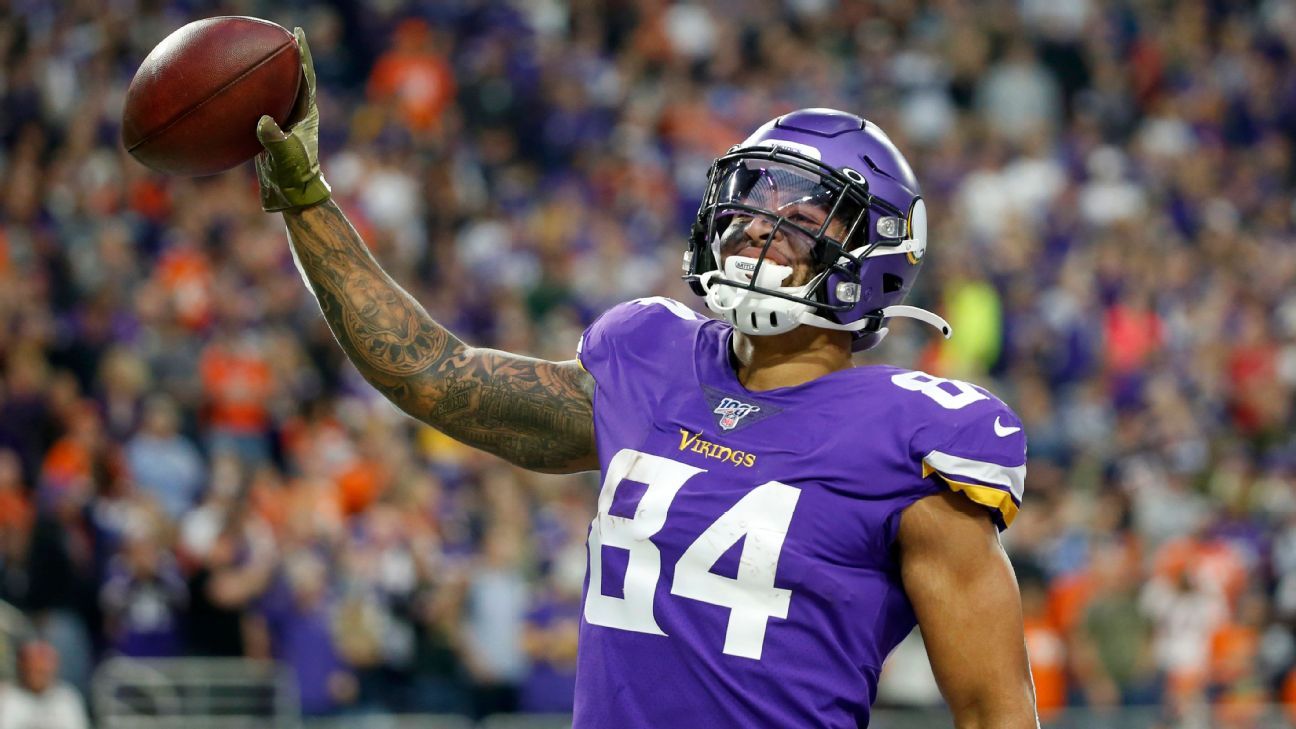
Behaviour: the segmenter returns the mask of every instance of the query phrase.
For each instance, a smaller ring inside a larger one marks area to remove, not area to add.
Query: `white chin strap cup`
[[[752,335],[770,335],[784,333],[802,324],[839,331],[858,332],[868,327],[872,320],[864,319],[845,324],[835,322],[815,314],[811,306],[733,286],[715,282],[722,272],[710,271],[699,276],[707,307],[744,333]],[[780,286],[793,272],[792,268],[767,261],[761,264],[756,286],[803,298],[810,295],[805,286],[787,287]],[[920,308],[906,305],[895,305],[882,309],[883,320],[895,317],[912,318],[930,325],[939,330],[946,339],[952,337],[952,329],[946,320],[936,314]],[[723,278],[745,284],[749,283],[757,261],[748,257],[732,256],[725,261]],[[879,340],[887,335],[887,327],[878,329]]]

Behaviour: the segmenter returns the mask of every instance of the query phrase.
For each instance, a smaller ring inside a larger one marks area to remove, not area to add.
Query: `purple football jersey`
[[[589,538],[589,559],[576,683],[574,728],[866,726],[881,666],[889,653],[916,624],[902,585],[894,547],[900,513],[916,500],[952,487],[985,507],[1002,529],[1012,522],[1020,503],[1025,472],[1025,438],[1019,420],[1003,403],[980,387],[893,367],[869,366],[838,371],[796,387],[750,393],[739,382],[729,359],[731,328],[670,299],[652,298],[623,303],[601,316],[582,336],[579,360],[595,379],[594,413],[603,484]]]

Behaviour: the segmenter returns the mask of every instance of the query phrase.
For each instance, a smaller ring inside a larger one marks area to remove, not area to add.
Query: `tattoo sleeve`
[[[545,472],[572,472],[597,468],[592,406],[593,380],[575,360],[555,363],[466,345],[430,317],[423,307],[384,272],[340,209],[332,202],[284,214],[295,257],[339,344],[367,381],[408,414],[465,443],[501,457],[519,466]]]

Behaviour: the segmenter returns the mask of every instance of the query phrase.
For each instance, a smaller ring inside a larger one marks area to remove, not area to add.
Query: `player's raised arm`
[[[1033,683],[1023,637],[1023,621],[1020,597],[1014,572],[1000,544],[997,530],[985,509],[951,490],[921,499],[902,512],[898,536],[902,581],[914,609],[937,682],[954,716],[956,729],[1038,729]]]
[[[296,29],[306,79],[301,119],[285,135],[269,116],[262,118],[256,131],[266,150],[256,160],[264,210],[284,213],[294,255],[340,345],[364,377],[402,410],[459,440],[524,467],[546,472],[574,472],[598,467],[593,432],[592,398],[593,380],[575,360],[555,363],[466,345],[430,317],[424,308],[384,272],[341,210],[329,199],[330,191],[321,174],[318,159],[318,113],[314,97],[314,71],[302,29]]]

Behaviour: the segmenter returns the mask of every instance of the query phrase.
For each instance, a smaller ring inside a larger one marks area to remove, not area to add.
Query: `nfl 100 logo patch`
[[[759,404],[704,386],[704,391],[713,413],[717,418],[717,423],[722,430],[729,431],[761,420],[781,410],[765,404]]]
[[[742,402],[730,397],[725,397],[712,412],[720,416],[718,423],[723,430],[730,430],[737,426],[740,421],[749,414],[760,411],[761,407],[751,404]]]

